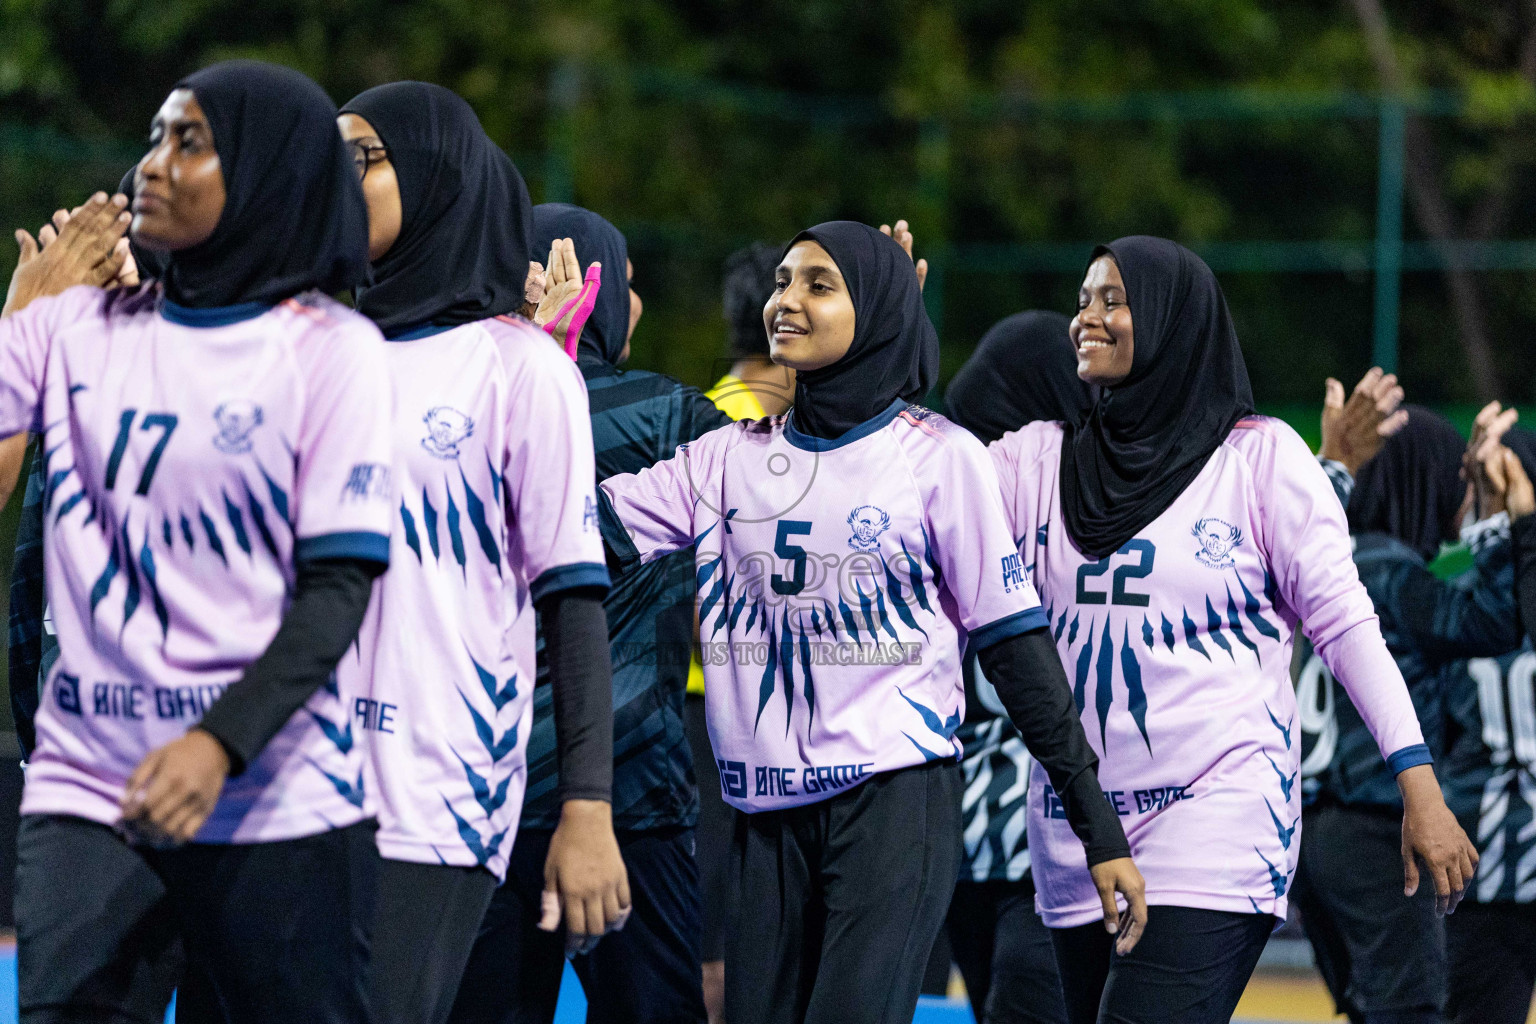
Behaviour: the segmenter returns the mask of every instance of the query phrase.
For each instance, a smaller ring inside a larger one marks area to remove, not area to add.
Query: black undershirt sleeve
[[[613,706],[608,626],[599,590],[574,588],[547,595],[536,602],[545,641],[545,652],[551,675],[561,800],[585,799],[611,802],[613,767]]]
[[[1129,845],[1116,812],[1103,795],[1096,774],[1098,760],[1087,739],[1054,643],[1047,629],[1040,628],[996,643],[978,653],[979,662],[1029,751],[1044,768],[1063,806],[1070,826],[1085,848],[1089,866],[1130,855]]]
[[[230,758],[230,777],[239,776],[300,707],[326,682],[348,647],[356,638],[371,597],[373,581],[387,566],[372,560],[338,558],[302,563],[297,568],[293,598],[269,647],[210,708],[198,726],[218,739]]]
[[[1536,632],[1536,513],[1514,520],[1511,525],[1512,539],[1514,546],[1516,578],[1516,593],[1520,615],[1525,633],[1529,636]]]

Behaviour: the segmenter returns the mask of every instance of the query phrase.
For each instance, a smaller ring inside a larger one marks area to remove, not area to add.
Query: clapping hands
[[[10,283],[2,316],[20,311],[37,298],[58,294],[75,285],[111,286],[118,282],[131,256],[126,235],[131,220],[126,197],[99,192],[70,214],[59,210],[35,240],[25,229],[14,232],[21,251],[19,261]]]

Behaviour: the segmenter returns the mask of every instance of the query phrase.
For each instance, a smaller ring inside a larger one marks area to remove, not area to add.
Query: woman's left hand
[[[1146,926],[1148,913],[1145,897],[1145,881],[1131,857],[1123,857],[1102,862],[1090,868],[1090,874],[1101,898],[1104,925],[1107,931],[1115,936],[1115,951],[1121,955],[1128,954],[1138,942]],[[1126,909],[1122,912],[1117,910],[1116,893],[1126,900]]]
[[[1423,859],[1435,889],[1437,911],[1442,914],[1453,913],[1474,878],[1479,858],[1476,848],[1468,838],[1445,803],[1432,768],[1426,764],[1407,769],[1400,773],[1397,780],[1404,802],[1401,851],[1405,875],[1404,895],[1411,896],[1417,891],[1420,881],[1417,860]]]
[[[140,839],[152,845],[181,845],[196,835],[216,806],[230,767],[229,758],[220,741],[207,731],[195,727],[184,736],[149,753],[134,771],[127,784],[121,806],[125,826]]]

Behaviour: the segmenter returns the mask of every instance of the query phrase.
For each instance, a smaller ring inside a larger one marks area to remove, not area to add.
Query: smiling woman
[[[1053,810],[1054,797],[1040,772],[1031,772],[1027,829],[1038,911],[1052,932],[1069,1022],[1169,1020],[1198,1024],[1228,1021],[1276,920],[1283,920],[1300,849],[1297,707],[1289,672],[1293,634],[1300,623],[1359,709],[1406,800],[1401,842],[1409,880],[1416,851],[1434,866],[1443,907],[1454,906],[1476,856],[1440,798],[1414,709],[1350,559],[1350,537],[1334,490],[1299,437],[1280,421],[1253,415],[1247,372],[1221,289],[1208,266],[1186,248],[1164,239],[1136,235],[1096,249],[1087,268],[1071,333],[1081,378],[1102,387],[1086,414],[1064,423],[1036,422],[991,445],[1017,550],[1049,608],[1060,663],[1075,674],[1075,705],[1101,753],[1100,780],[1146,873],[1151,913],[1147,935],[1133,957],[1115,956],[1097,922],[1100,905],[1078,843]]]
[[[770,336],[770,357],[778,364],[797,371],[814,371],[835,363],[846,355],[855,335],[855,310],[845,282],[835,262],[820,244],[807,240],[795,243],[785,255],[775,275],[775,289],[764,309],[764,320]]]
[[[938,344],[913,262],[897,241],[864,224],[831,221],[802,232],[784,253],[764,316],[774,361],[797,369],[796,402],[788,415],[733,424],[705,435],[649,469],[603,481],[605,532],[617,562],[650,564],[676,551],[696,551],[701,638],[721,655],[705,663],[707,723],[726,801],[744,812],[731,850],[743,923],[725,936],[725,1015],[735,1024],[912,1020],[923,972],[956,878],[961,787],[955,733],[962,712],[961,642],[977,651],[1006,708],[1043,764],[1100,888],[1105,922],[1129,952],[1146,913],[1118,821],[1094,779],[1094,763],[1036,599],[1002,519],[993,472],[976,438],[916,403],[934,383]],[[1114,903],[1117,890],[1129,901],[1123,919]]]
[[[1134,332],[1125,286],[1118,263],[1112,255],[1106,254],[1092,261],[1079,293],[1077,314],[1068,330],[1078,356],[1078,374],[1081,380],[1094,385],[1109,386],[1119,384],[1129,376],[1134,362]]]

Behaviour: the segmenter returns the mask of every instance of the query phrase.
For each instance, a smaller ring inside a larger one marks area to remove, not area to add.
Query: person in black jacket
[[[1400,854],[1400,799],[1390,774],[1381,768],[1372,739],[1354,706],[1337,691],[1326,669],[1307,646],[1297,664],[1304,757],[1301,770],[1304,802],[1301,863],[1294,891],[1318,964],[1341,1011],[1358,1024],[1440,1021],[1446,987],[1442,927],[1426,891],[1413,898],[1395,896]],[[1431,751],[1442,750],[1440,668],[1457,657],[1501,654],[1518,645],[1507,525],[1487,498],[1478,505],[1479,523],[1463,532],[1475,554],[1476,574],[1468,587],[1441,582],[1426,569],[1444,542],[1454,539],[1472,498],[1461,465],[1468,449],[1452,425],[1428,409],[1410,406],[1407,424],[1361,469],[1348,506],[1358,572],[1377,609],[1388,646],[1402,670]]]
[[[634,911],[627,925],[572,962],[585,990],[592,1022],[700,1022],[706,1019],[701,980],[702,898],[693,842],[700,801],[682,710],[693,641],[694,564],[692,548],[616,576],[604,604],[608,624],[613,686],[613,822],[628,871]],[[596,213],[567,204],[543,204],[534,209],[535,252],[557,238],[571,238],[582,263],[601,262],[603,278],[594,310],[580,337],[575,360],[588,389],[598,479],[645,469],[706,432],[733,422],[697,390],[659,373],[621,369],[642,302],[629,285],[627,241],[617,228]],[[555,1012],[564,962],[560,940],[538,929],[544,858],[559,817],[560,770],[547,668],[541,652],[528,754],[528,781],[522,823],[511,854],[507,880],[492,900],[449,1020],[455,1024],[551,1021]]]
[[[1536,518],[1529,472],[1536,472],[1536,434],[1514,428],[1505,437],[1494,488],[1505,501],[1512,522],[1525,642],[1519,650],[1499,657],[1456,661],[1444,669],[1446,750],[1442,776],[1447,802],[1477,846],[1480,858],[1477,874],[1457,915],[1445,922],[1449,981],[1447,1017],[1452,1024],[1521,1024],[1528,1019],[1536,977],[1536,650],[1529,639],[1535,606]]]

